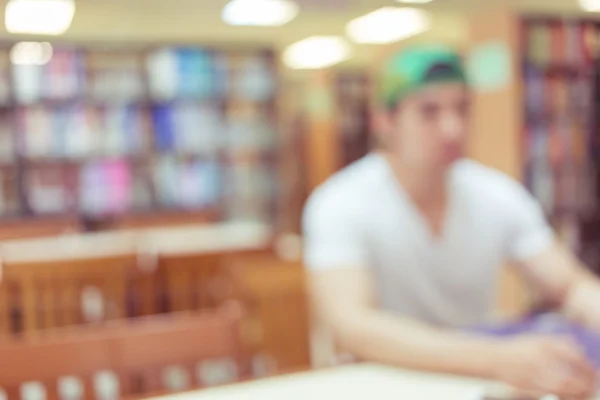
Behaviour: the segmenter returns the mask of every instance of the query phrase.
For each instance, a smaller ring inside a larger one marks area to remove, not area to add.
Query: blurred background
[[[300,214],[308,193],[333,173],[370,151],[370,86],[387,55],[414,42],[441,42],[458,48],[466,60],[475,100],[470,156],[522,180],[539,200],[560,235],[590,267],[600,272],[600,140],[600,0],[585,0],[189,0],[8,0],[3,2],[0,32],[0,297],[0,360],[15,359],[6,372],[0,366],[0,393],[10,398],[83,398],[83,393],[98,393],[107,398],[182,390],[330,364],[334,358],[310,321],[301,258]],[[506,276],[498,290],[499,315],[516,315],[526,310],[532,297],[515,277]],[[58,362],[61,354],[93,353],[99,348],[97,363]],[[211,316],[208,326],[195,320],[198,312]],[[69,335],[86,336],[93,332],[85,347]],[[158,329],[165,337],[147,337]]]

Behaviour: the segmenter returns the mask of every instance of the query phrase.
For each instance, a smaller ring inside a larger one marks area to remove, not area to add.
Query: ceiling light
[[[600,12],[600,0],[579,0],[580,5],[581,7],[584,11],[593,12]]]
[[[51,60],[53,53],[53,49],[51,44],[47,42],[19,42],[12,47],[10,53],[10,59],[12,64],[17,65],[45,65]]]
[[[349,37],[354,41],[358,43],[383,44],[395,42],[428,30],[431,24],[429,14],[423,10],[411,8],[385,7],[350,21],[347,25],[346,30]]]
[[[352,52],[349,43],[341,37],[335,36],[313,36],[290,45],[283,54],[283,61],[289,67],[295,69],[318,69],[327,68],[350,58]]]
[[[230,25],[247,26],[281,26],[286,24],[292,20],[298,15],[299,9],[297,4],[291,0],[231,0],[223,9],[222,14],[222,18],[224,22]]]
[[[6,6],[5,15],[5,25],[8,33],[60,35],[65,32],[71,24],[75,11],[75,4],[74,0],[9,0]]]
[[[408,4],[424,4],[429,3],[433,0],[397,0],[398,2]]]

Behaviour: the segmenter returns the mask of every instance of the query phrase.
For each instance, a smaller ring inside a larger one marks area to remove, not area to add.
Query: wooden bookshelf
[[[599,150],[598,80],[600,24],[591,20],[534,16],[521,18],[521,49],[524,111],[523,148],[524,182],[540,202],[549,218],[563,239],[594,269],[600,269],[600,260],[593,251],[600,237],[581,228],[593,221],[597,222],[600,215],[600,205],[598,187],[599,165],[597,161]]]
[[[0,218],[31,219],[77,215],[84,221],[95,221],[93,226],[119,225],[120,218],[126,226],[152,220],[144,215],[158,214],[163,217],[188,213],[198,219],[250,220],[273,221],[277,214],[278,168],[278,73],[275,55],[269,48],[242,49],[174,45],[156,46],[141,45],[111,46],[56,43],[51,61],[43,66],[22,66],[9,64],[9,53],[12,43],[4,43],[0,48]]]
[[[370,131],[371,124],[370,117],[370,107],[371,101],[370,94],[370,76],[366,70],[341,70],[336,73],[336,79],[334,88],[336,95],[336,101],[339,114],[338,119],[338,134],[341,151],[341,163],[344,167],[364,156],[371,150],[372,134]]]

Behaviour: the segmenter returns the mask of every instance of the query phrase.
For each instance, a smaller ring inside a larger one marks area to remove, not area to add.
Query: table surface
[[[499,392],[506,389],[500,385],[480,380],[412,372],[371,364],[355,364],[325,370],[311,371],[219,387],[154,398],[154,399],[191,400],[302,400],[401,400],[481,400],[482,394],[487,391]]]

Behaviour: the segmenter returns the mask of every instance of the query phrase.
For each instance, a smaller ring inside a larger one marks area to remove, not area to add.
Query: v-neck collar
[[[391,189],[400,202],[409,210],[409,214],[418,230],[425,236],[427,243],[437,246],[441,246],[449,240],[453,226],[455,222],[456,207],[457,203],[455,187],[455,178],[454,167],[449,171],[446,182],[447,186],[447,196],[441,230],[438,234],[434,232],[429,222],[421,210],[417,206],[406,190],[399,181],[392,167],[383,155],[375,153],[372,155],[377,158],[385,171],[385,173],[393,183]]]

